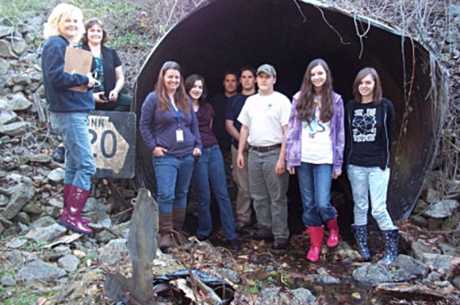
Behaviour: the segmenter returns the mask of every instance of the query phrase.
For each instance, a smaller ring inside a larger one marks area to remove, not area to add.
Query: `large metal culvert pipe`
[[[298,90],[307,64],[312,58],[321,57],[328,62],[332,70],[335,89],[347,100],[352,97],[351,88],[355,75],[363,66],[373,66],[378,70],[382,78],[384,94],[395,103],[397,136],[393,148],[392,172],[389,195],[389,210],[395,219],[407,218],[413,209],[422,187],[424,178],[434,156],[441,129],[443,114],[448,101],[446,83],[441,68],[427,49],[418,42],[401,36],[397,30],[371,19],[360,16],[353,17],[346,12],[311,0],[297,1],[275,0],[215,0],[190,15],[175,26],[159,41],[148,57],[137,79],[135,94],[135,108],[139,116],[144,97],[153,89],[159,69],[165,60],[174,60],[180,63],[185,74],[198,73],[205,76],[210,92],[218,92],[221,88],[221,83],[224,71],[249,64],[255,67],[262,63],[271,63],[276,67],[278,74],[276,89],[290,96]],[[151,160],[151,152],[146,150],[139,136],[138,140],[136,179],[148,188],[153,189],[153,174]],[[362,33],[370,26],[362,40],[357,34],[357,28]]]

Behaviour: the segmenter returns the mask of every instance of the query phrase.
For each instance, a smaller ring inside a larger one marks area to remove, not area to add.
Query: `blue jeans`
[[[96,167],[94,158],[91,150],[90,139],[88,128],[88,113],[84,112],[70,112],[64,113],[50,112],[50,121],[52,128],[58,132],[63,137],[64,145],[66,150],[65,157],[65,170],[64,183],[72,185],[88,191],[91,189],[91,177],[96,173]]]
[[[314,164],[302,162],[301,165],[296,168],[301,196],[303,205],[303,212],[302,219],[305,226],[320,226],[330,220],[337,217],[337,213],[331,202],[332,164]]]
[[[201,156],[195,164],[193,175],[193,186],[198,195],[198,203],[199,211],[197,235],[204,236],[209,236],[212,231],[212,219],[210,207],[210,187],[215,196],[219,207],[219,212],[223,231],[228,240],[232,240],[236,238],[235,225],[234,216],[228,192],[223,157],[220,149],[217,144],[209,148],[204,148]]]
[[[169,155],[167,155],[160,157],[153,157],[153,164],[156,181],[156,199],[158,203],[160,213],[165,214],[171,214],[174,208],[186,208],[187,204],[187,195],[192,175],[194,158],[191,154],[181,158]]]
[[[393,223],[387,209],[387,193],[390,175],[390,171],[389,167],[384,170],[378,167],[364,167],[352,165],[348,165],[347,170],[347,174],[351,185],[354,204],[354,225],[366,225],[369,205],[369,193],[371,201],[372,209],[371,213],[381,230],[393,230],[397,228]]]

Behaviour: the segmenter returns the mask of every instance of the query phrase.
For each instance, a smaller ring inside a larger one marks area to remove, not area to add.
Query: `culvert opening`
[[[170,30],[159,42],[148,57],[136,81],[135,108],[139,116],[144,97],[153,89],[159,69],[165,60],[175,60],[181,64],[185,76],[194,73],[202,74],[205,78],[210,92],[220,92],[223,73],[228,70],[238,70],[241,66],[250,65],[256,67],[262,63],[270,63],[276,67],[278,74],[276,89],[290,97],[299,89],[303,74],[309,61],[318,57],[325,58],[332,70],[335,90],[347,101],[351,98],[352,83],[357,72],[365,66],[376,67],[382,79],[384,95],[393,101],[396,110],[395,139],[392,148],[392,170],[388,198],[389,209],[394,219],[407,218],[414,207],[435,152],[447,98],[447,92],[442,71],[427,49],[417,42],[401,36],[393,28],[364,17],[352,16],[343,11],[310,1],[254,0],[215,0],[194,12]],[[151,164],[151,152],[146,149],[139,135],[137,155],[137,181],[150,189],[154,189],[153,171]],[[344,174],[332,187],[345,199],[343,204],[338,205],[342,225],[351,223],[352,202],[348,182]],[[300,204],[296,182],[291,179],[288,197],[295,206]],[[291,209],[290,218],[293,223],[299,220],[300,209]]]

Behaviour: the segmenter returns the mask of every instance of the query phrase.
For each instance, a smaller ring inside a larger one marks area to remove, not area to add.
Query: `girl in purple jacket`
[[[299,92],[295,94],[288,126],[286,153],[288,171],[292,175],[297,171],[299,185],[303,206],[303,213],[302,218],[310,239],[310,247],[306,256],[309,261],[315,262],[319,260],[324,233],[323,224],[329,228],[329,236],[327,242],[327,247],[336,247],[339,243],[339,228],[337,222],[337,213],[331,202],[331,188],[332,178],[336,179],[342,172],[344,141],[344,114],[342,97],[333,91],[331,72],[326,62],[321,59],[315,59],[309,63]]]

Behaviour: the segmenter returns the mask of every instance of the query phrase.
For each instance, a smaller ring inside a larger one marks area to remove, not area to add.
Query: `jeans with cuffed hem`
[[[155,196],[159,206],[159,210],[161,214],[171,214],[174,208],[186,208],[187,204],[187,197],[193,170],[194,157],[191,154],[183,157],[176,157],[171,155],[167,155],[159,157],[153,157],[153,164],[156,181],[156,192]]]
[[[52,128],[58,132],[62,137],[66,151],[65,156],[65,167],[64,184],[69,184],[80,188],[87,191],[91,190],[91,179],[96,171],[96,165],[91,148],[88,124],[88,112],[50,112],[50,121]]]
[[[332,219],[337,217],[337,213],[331,202],[332,165],[333,164],[315,164],[302,162],[300,166],[296,167],[300,192],[302,200],[303,208],[302,220],[305,226],[320,226]]]
[[[211,197],[211,190],[215,197],[219,207],[219,213],[223,231],[227,240],[232,240],[237,238],[235,227],[235,221],[230,199],[228,192],[223,157],[219,147],[217,144],[208,148],[204,148],[200,157],[195,163],[192,182],[194,188],[198,195],[198,204],[199,210],[197,234],[204,237],[209,236],[212,231],[212,219],[210,207]]]
[[[251,196],[253,200],[254,207],[258,224],[261,228],[265,228],[271,230],[275,239],[289,239],[289,232],[287,220],[288,216],[287,198],[288,180],[289,178],[286,172],[279,176],[275,173],[275,168],[279,157],[280,149],[276,149],[266,152],[261,152],[250,148],[248,156],[249,187]]]
[[[387,207],[387,193],[390,175],[390,168],[383,170],[379,167],[365,167],[353,165],[348,165],[347,170],[347,174],[351,185],[354,204],[354,225],[367,225],[368,220],[367,218],[369,206],[369,193],[372,207],[371,214],[376,221],[381,231],[382,230],[392,230],[397,229],[390,216]]]

